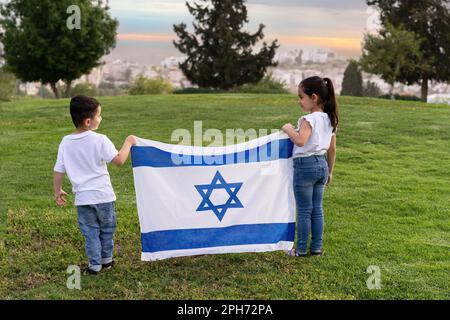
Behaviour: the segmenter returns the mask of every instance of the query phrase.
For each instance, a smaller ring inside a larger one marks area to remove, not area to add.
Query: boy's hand
[[[130,153],[131,148],[137,144],[137,140],[135,136],[131,135],[126,138],[122,147],[118,154],[112,161],[112,163],[118,166],[123,166],[123,165],[126,161]]]
[[[135,146],[137,143],[136,137],[133,135],[131,135],[126,138],[126,142],[130,144],[131,146]]]
[[[68,194],[64,191],[61,189],[59,192],[55,193],[55,203],[59,206],[63,206],[67,203],[66,202],[65,196],[68,196]]]

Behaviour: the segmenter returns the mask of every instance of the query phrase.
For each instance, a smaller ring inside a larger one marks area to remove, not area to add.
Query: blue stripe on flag
[[[275,244],[281,241],[293,242],[295,235],[295,223],[279,223],[275,224],[263,224],[243,225],[220,228],[190,229],[159,231],[141,234],[142,246],[142,252],[149,253],[164,251],[197,249],[203,248],[233,246],[244,245],[271,244]]]
[[[275,142],[271,142],[253,149],[227,154],[222,154],[210,156],[199,156],[171,153],[154,147],[136,146],[132,147],[132,164],[133,168],[138,167],[175,167],[198,166],[213,166],[243,163],[248,163],[272,161],[282,159],[288,159],[292,157],[293,145],[290,139],[282,139]]]

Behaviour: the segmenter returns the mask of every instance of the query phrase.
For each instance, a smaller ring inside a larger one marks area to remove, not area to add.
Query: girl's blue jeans
[[[114,244],[113,239],[116,228],[115,202],[106,203],[91,205],[77,206],[79,228],[85,238],[85,251],[89,261],[89,268],[95,271],[100,271],[103,264],[110,263],[113,259],[113,250]]]
[[[322,250],[323,240],[324,221],[323,206],[323,197],[324,189],[328,179],[328,164],[325,156],[313,156],[305,158],[294,158],[294,179],[293,183],[297,209],[297,251],[301,254],[307,254],[308,248],[308,240],[311,232],[311,243],[310,250],[313,252],[318,252]]]

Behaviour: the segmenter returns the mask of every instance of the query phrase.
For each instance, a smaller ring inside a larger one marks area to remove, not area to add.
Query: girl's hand
[[[285,124],[282,128],[282,130],[286,133],[290,131],[295,130],[295,129],[291,123],[289,123]]]
[[[68,194],[64,191],[61,189],[60,191],[55,194],[55,203],[59,206],[63,206],[67,203],[66,202],[65,196],[68,196]]]
[[[333,174],[331,172],[328,177],[328,182],[327,180],[326,186],[329,186],[332,182],[333,178]]]

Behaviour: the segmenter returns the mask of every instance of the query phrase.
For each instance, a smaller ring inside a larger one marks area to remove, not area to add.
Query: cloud
[[[331,9],[324,10],[316,7],[298,6],[293,6],[288,8],[281,6],[275,6],[271,7],[264,5],[249,5],[250,25],[255,25],[261,22],[267,26],[266,32],[275,34],[286,35],[320,36],[329,37],[362,37],[369,16],[365,10],[349,9],[345,10]]]
[[[351,52],[353,56],[359,52],[362,39],[368,20],[367,6],[364,0],[346,0],[344,6],[341,1],[319,0],[279,0],[249,0],[247,4],[250,23],[244,28],[251,32],[256,31],[260,22],[267,26],[264,31],[267,40],[277,38],[281,44],[296,45],[312,45],[323,46],[337,50]],[[110,0],[112,15],[118,18],[120,23],[119,34],[119,41],[130,43],[144,42],[167,43],[168,47],[174,38],[173,25],[182,22],[188,24],[188,29],[192,31],[191,23],[194,19],[189,13],[183,0]]]
[[[284,6],[307,7],[312,7],[324,9],[336,9],[344,11],[347,10],[365,10],[367,7],[365,0],[346,0],[344,5],[343,1],[329,0],[282,0],[278,1],[270,0],[249,0],[247,4],[260,4],[274,6]]]
[[[347,10],[365,10],[367,7],[365,0],[346,0],[344,5],[343,1],[329,0],[248,0],[246,4],[250,5],[257,4],[261,5],[285,7],[313,7],[323,9],[335,9],[344,11]],[[193,3],[193,0],[114,0],[110,0],[109,3],[112,8],[122,11],[148,11],[168,14],[176,12],[181,12],[187,9],[185,5],[186,1]]]
[[[283,35],[289,35],[300,34],[306,36],[355,37],[361,37],[369,17],[365,10],[345,8],[345,10],[333,7],[327,8],[320,8],[320,6],[306,6],[311,1],[303,1],[306,5],[296,5],[291,1],[282,1],[280,5],[266,5],[272,1],[264,0],[249,1],[248,8],[250,24],[245,27],[249,30],[256,30],[261,22],[267,26],[266,32]],[[193,19],[182,2],[173,0],[165,2],[137,0],[132,6],[123,0],[115,0],[110,3],[114,15],[118,17],[120,22],[120,32],[131,33],[173,33],[173,25],[184,21],[189,27]],[[326,2],[322,1],[318,4]]]
[[[130,34],[124,33],[126,34],[119,34],[118,36],[118,40],[127,41],[140,41],[145,42],[149,41],[154,42],[170,42],[175,39],[175,36],[170,35],[156,34]]]
[[[130,12],[138,14],[143,14],[147,13],[163,15],[170,16],[177,15],[185,13],[188,14],[186,9],[185,1],[175,0],[166,0],[162,1],[158,0],[110,0],[109,4],[113,12],[119,14],[129,14]]]

